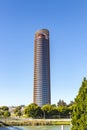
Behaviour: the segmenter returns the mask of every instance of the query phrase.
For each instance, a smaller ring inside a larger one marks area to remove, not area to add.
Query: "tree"
[[[68,114],[71,119],[71,117],[73,109],[74,101],[69,101],[71,102],[67,105],[69,112],[69,114]]]
[[[42,111],[40,107],[34,103],[32,103],[26,107],[24,111],[25,115],[28,117],[37,118],[41,118],[42,116]]]
[[[20,109],[21,111],[21,106],[17,106],[14,110],[15,115]]]
[[[58,112],[57,109],[55,105],[45,104],[47,105],[43,105],[42,108],[43,113],[46,119],[47,118],[54,118],[56,114],[57,116]]]
[[[58,106],[58,108],[59,118],[68,118],[69,116],[69,110],[67,106]]]
[[[0,112],[0,117],[3,117],[4,113],[1,109]]]
[[[57,106],[54,104],[52,104],[51,107],[51,118],[58,118],[58,113]]]
[[[75,98],[75,102],[73,106],[72,121],[72,130],[86,130],[87,128],[87,81],[85,77],[84,79],[78,93],[77,97]]]
[[[6,117],[10,117],[10,115],[11,115],[9,111],[5,111],[4,114],[5,119]]]
[[[20,116],[18,117],[22,116],[22,114],[21,110],[19,110],[16,112],[16,116]]]
[[[2,106],[1,109],[4,111],[8,111],[10,109],[6,106]]]
[[[56,104],[59,106],[67,106],[66,102],[65,101],[60,99],[58,103]]]
[[[19,116],[19,118],[22,114],[21,110],[21,106],[16,107],[14,110],[14,114],[15,112],[16,116]]]

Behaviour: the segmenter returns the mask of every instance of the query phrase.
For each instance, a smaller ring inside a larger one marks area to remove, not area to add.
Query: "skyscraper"
[[[37,31],[35,35],[34,48],[34,96],[33,94],[34,98],[33,96],[34,103],[35,103],[40,106],[44,105],[45,104],[50,104],[51,100],[50,89],[50,59],[49,44],[49,31],[46,29],[42,29],[38,31]]]

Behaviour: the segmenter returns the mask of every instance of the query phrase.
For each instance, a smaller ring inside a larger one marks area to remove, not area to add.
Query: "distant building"
[[[14,116],[12,117],[16,116],[14,110],[15,112],[15,109],[19,106],[10,106],[9,109],[10,114],[11,112],[11,116]],[[25,105],[20,105],[22,114],[23,114],[25,107]]]
[[[41,106],[45,104],[50,104],[51,102],[50,86],[50,58],[49,43],[49,31],[47,29],[44,29],[37,31],[35,35],[34,50],[34,96],[33,94],[34,98],[33,96],[34,103],[35,103],[40,106]]]
[[[11,116],[14,115],[14,110],[17,108],[15,106],[11,106],[10,108],[9,106],[9,111],[11,114]]]

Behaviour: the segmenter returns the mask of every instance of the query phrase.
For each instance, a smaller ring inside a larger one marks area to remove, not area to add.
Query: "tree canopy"
[[[65,101],[60,99],[57,104],[59,106],[67,106],[66,102]]]
[[[84,79],[78,93],[77,97],[75,98],[75,102],[73,106],[72,121],[72,130],[87,130],[87,81],[85,77]]]
[[[16,116],[20,116],[18,117],[22,116],[21,107],[22,106],[18,106],[14,109],[14,114],[15,112]]]
[[[4,113],[4,117],[10,117],[10,115],[11,115],[9,111],[5,111]]]
[[[32,103],[26,107],[24,111],[25,115],[27,115],[27,117],[38,118],[40,118],[42,115],[42,111],[40,107],[34,103]]]
[[[42,110],[44,114],[44,118],[51,118],[56,115],[58,114],[58,113],[57,109],[55,105],[45,104],[47,105],[43,105],[42,107]]]

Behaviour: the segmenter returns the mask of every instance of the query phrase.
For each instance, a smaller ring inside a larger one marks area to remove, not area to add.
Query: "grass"
[[[52,125],[70,125],[70,121],[54,121],[56,122],[52,122]]]

